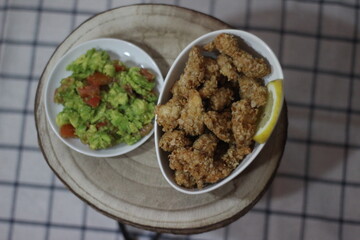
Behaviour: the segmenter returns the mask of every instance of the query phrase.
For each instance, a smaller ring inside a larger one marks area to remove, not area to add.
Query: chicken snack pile
[[[184,70],[178,81],[176,81],[171,90],[172,96],[170,100],[164,104],[156,106],[157,123],[162,127],[163,134],[159,142],[160,148],[169,153],[169,166],[174,172],[175,181],[178,185],[188,188],[202,188],[209,184],[215,183],[226,177],[237,167],[244,157],[252,151],[254,144],[253,137],[256,131],[263,107],[267,101],[267,89],[264,85],[263,77],[269,74],[271,70],[264,58],[253,56],[241,48],[239,40],[236,36],[222,32],[211,42],[203,46],[195,46],[190,50],[188,59]]]

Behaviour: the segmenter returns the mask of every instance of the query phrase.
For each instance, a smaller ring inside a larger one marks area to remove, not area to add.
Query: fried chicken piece
[[[213,166],[213,159],[207,156],[201,152],[190,148],[178,148],[172,152],[169,156],[170,168],[176,171],[179,171],[187,173],[191,176],[190,180],[196,182],[197,188],[202,188],[205,184],[204,180],[210,170]],[[191,182],[186,182],[186,178],[182,175],[178,183],[179,179],[175,178],[178,184],[187,185],[191,185]],[[178,173],[179,176],[181,173]]]
[[[219,88],[210,98],[210,104],[212,109],[218,111],[219,111],[223,110],[226,106],[230,105],[234,98],[234,93],[231,89],[222,87],[223,88]]]
[[[225,76],[230,80],[237,80],[239,75],[235,67],[232,62],[232,59],[226,55],[224,54],[220,54],[217,58],[217,64],[219,65],[220,69],[220,73]]]
[[[211,76],[215,75],[217,78],[220,74],[219,70],[220,70],[219,66],[216,60],[210,57],[204,57],[205,73],[205,79],[209,79]]]
[[[206,80],[202,86],[199,90],[199,93],[202,98],[208,98],[214,94],[218,89],[218,79],[214,76],[213,76],[209,78],[211,79]]]
[[[208,98],[215,93],[218,88],[218,79],[220,75],[219,67],[215,59],[214,59],[207,57],[205,59],[205,81],[199,90],[200,96],[203,98]]]
[[[204,126],[203,119],[204,109],[203,105],[202,100],[198,91],[194,90],[189,90],[188,100],[181,112],[180,117],[178,120],[178,124],[180,129],[184,130],[186,134],[194,136],[201,135],[204,131]]]
[[[200,47],[196,46],[192,47],[192,48],[189,53],[189,57],[185,67],[184,72],[182,77],[189,87],[195,87],[199,86],[201,82],[203,82],[205,72],[204,59],[205,57],[202,55]]]
[[[232,117],[230,112],[225,112],[219,113],[215,111],[209,111],[204,114],[204,123],[209,130],[211,131],[221,140],[228,143],[232,141],[233,139],[232,132],[231,119]]]
[[[220,52],[229,56],[232,58],[234,66],[237,68],[238,72],[243,72],[246,76],[250,77],[261,78],[269,74],[271,71],[270,67],[266,63],[264,58],[256,58],[247,52],[243,50],[239,47],[239,40],[235,36],[230,34],[222,33],[217,36],[214,40],[214,45]]]
[[[203,134],[195,140],[193,144],[193,148],[201,152],[202,152],[208,156],[213,157],[217,146],[218,140],[218,138],[214,135],[211,133],[205,133],[207,134]]]
[[[192,188],[196,187],[196,182],[194,178],[187,172],[185,172],[181,170],[175,170],[174,175],[174,179],[177,184],[181,186],[183,186],[187,188]]]
[[[171,91],[174,96],[182,96],[187,97],[188,91],[190,89],[194,89],[201,85],[204,81],[205,70],[204,61],[205,63],[204,57],[201,53],[201,49],[197,46],[194,46],[190,51],[188,60],[185,67],[184,71],[180,77],[180,78],[174,85]]]
[[[189,138],[187,138],[184,131],[179,130],[175,130],[173,131],[169,131],[164,133],[160,139],[159,141],[159,145],[164,151],[171,152],[178,148],[183,147],[189,146],[193,143],[192,142]]]
[[[215,45],[213,41],[212,41],[208,43],[203,46],[203,49],[209,52],[212,52],[216,50]]]
[[[226,177],[231,173],[232,169],[227,166],[226,163],[220,160],[218,160],[213,162],[213,166],[208,173],[205,179],[205,182],[208,183],[215,183],[221,180]]]
[[[236,146],[235,144],[231,144],[225,154],[221,156],[221,160],[225,162],[227,166],[231,169],[235,169],[239,164],[244,157],[248,154],[251,153],[252,149],[249,146],[243,145]]]
[[[195,149],[189,148],[178,148],[169,155],[170,164],[170,168],[175,171],[175,179],[176,183],[185,187],[196,187],[200,189],[204,187],[205,184],[218,182],[220,180],[226,177],[230,174],[232,170],[227,166],[225,162],[218,160],[214,161],[213,159],[202,152]]]
[[[246,76],[241,76],[238,80],[240,88],[240,97],[243,99],[248,99],[251,101],[251,105],[253,108],[258,107],[264,106],[266,104],[267,100],[267,89],[264,85],[261,79],[250,78]]]
[[[165,104],[161,105],[157,105],[155,109],[155,113],[157,116],[157,122],[161,127],[162,125],[162,130],[166,132],[175,129],[178,125],[177,121],[180,117],[181,110],[183,109],[184,103],[184,99],[179,98],[175,98],[173,97]]]
[[[233,103],[231,108],[232,112],[232,116],[231,120],[232,126],[232,130],[235,140],[237,146],[243,146],[241,145],[249,146],[252,142],[252,138],[255,133],[257,125],[258,115],[258,109],[251,107],[250,100],[246,99],[241,100]]]
[[[175,82],[170,91],[173,95],[173,96],[178,97],[183,97],[187,98],[187,93],[188,89],[185,83],[182,79],[180,79]]]

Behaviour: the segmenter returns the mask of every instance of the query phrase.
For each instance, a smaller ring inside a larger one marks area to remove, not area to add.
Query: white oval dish
[[[210,42],[218,35],[222,33],[227,33],[235,35],[241,38],[246,44],[251,49],[265,58],[266,58],[271,67],[271,73],[264,78],[265,84],[276,79],[283,79],[283,73],[279,62],[276,56],[267,44],[262,40],[253,34],[240,30],[228,29],[227,29],[210,32],[196,39],[183,49],[175,60],[168,73],[165,80],[164,85],[159,97],[158,104],[164,104],[170,99],[171,95],[170,90],[173,85],[179,78],[184,69],[188,56],[189,51],[193,46],[198,45],[202,46]],[[190,194],[200,194],[209,192],[218,188],[229,182],[245,170],[261,151],[266,143],[260,144],[256,143],[252,152],[245,157],[239,165],[228,177],[214,184],[209,185],[201,189],[187,189],[176,184],[173,177],[173,171],[169,166],[168,153],[159,148],[159,141],[163,133],[161,127],[155,122],[155,143],[157,159],[162,173],[169,184],[175,189],[183,193]]]
[[[76,151],[89,156],[96,157],[111,157],[121,155],[129,152],[135,149],[145,142],[154,132],[153,130],[139,141],[132,145],[123,144],[118,144],[107,149],[97,150],[93,150],[76,138],[65,138],[61,137],[55,120],[57,115],[63,108],[63,106],[53,102],[55,89],[60,85],[60,80],[72,74],[66,70],[66,66],[91,48],[101,49],[107,51],[112,59],[118,59],[123,62],[128,66],[137,66],[149,69],[156,75],[156,91],[160,92],[164,81],[160,69],[152,58],[142,49],[132,43],[117,39],[107,38],[101,38],[88,41],[78,45],[67,52],[58,62],[50,74],[45,87],[45,105],[45,110],[48,121],[52,129],[59,138],[68,146]]]

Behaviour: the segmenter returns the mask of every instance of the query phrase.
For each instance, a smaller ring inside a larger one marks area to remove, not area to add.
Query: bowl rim
[[[107,149],[101,150],[94,150],[90,149],[83,150],[78,148],[59,135],[58,127],[54,125],[51,119],[50,108],[48,100],[48,97],[50,93],[50,86],[53,81],[57,81],[60,83],[61,79],[52,79],[53,74],[57,69],[60,64],[68,57],[72,55],[75,51],[88,45],[90,46],[86,50],[97,47],[90,45],[94,44],[104,42],[120,43],[124,45],[127,45],[139,52],[143,55],[148,57],[150,64],[154,67],[153,71],[155,71],[157,76],[156,83],[160,85],[159,88],[161,90],[164,83],[164,79],[162,75],[161,71],[159,67],[153,58],[144,50],[140,47],[133,43],[125,40],[115,38],[105,37],[88,40],[83,42],[82,42],[72,47],[65,52],[54,65],[54,66],[50,71],[46,80],[43,94],[44,102],[45,113],[47,121],[50,127],[57,137],[67,146],[73,150],[87,156],[94,157],[113,157],[122,155],[130,152],[141,146],[143,144],[151,137],[154,132],[154,127],[147,135],[143,137],[137,142],[133,145],[127,145],[131,147],[126,150],[122,151],[106,152]],[[116,148],[117,144],[109,148]],[[82,55],[87,51],[85,50],[83,51]],[[153,121],[155,125],[155,117]]]
[[[271,58],[271,62],[267,59],[272,69],[275,69],[278,77],[263,82],[267,83],[279,79],[284,80],[283,70],[278,59],[272,49],[268,46],[269,45],[256,35],[246,31],[237,29],[222,29],[209,32],[197,38],[188,44],[178,55],[171,66],[166,76],[162,90],[160,93],[157,104],[161,104],[163,100],[164,91],[169,83],[171,74],[177,66],[178,62],[182,59],[184,55],[188,53],[193,46],[197,44],[202,44],[210,42],[216,35],[223,33],[227,33],[235,35],[241,38],[245,37],[251,41],[255,41],[264,47],[265,50]],[[159,146],[159,140],[162,134],[162,131],[157,123],[157,116],[155,115],[154,137],[157,160],[162,174],[168,183],[176,190],[185,194],[194,195],[207,193],[212,191],[221,187],[235,178],[249,166],[254,161],[266,144],[267,142],[260,144],[256,142],[254,148],[250,155],[251,159],[234,169],[228,176],[218,182],[209,185],[201,189],[190,189],[177,185],[172,178],[172,176],[168,176],[164,168],[161,156],[161,151],[163,151]],[[249,40],[243,39],[248,44],[249,44]],[[283,95],[282,103],[284,102],[284,93]],[[161,132],[160,137],[158,134]],[[273,76],[273,73],[269,74]],[[284,105],[282,104],[282,109]]]

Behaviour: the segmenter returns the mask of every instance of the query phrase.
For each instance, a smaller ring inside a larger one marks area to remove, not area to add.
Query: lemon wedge
[[[260,144],[265,142],[270,136],[272,132],[275,127],[281,111],[283,103],[283,81],[280,79],[269,82],[267,85],[268,93],[267,101],[266,105],[263,107],[262,114],[259,121],[255,135],[253,136],[253,140]]]

